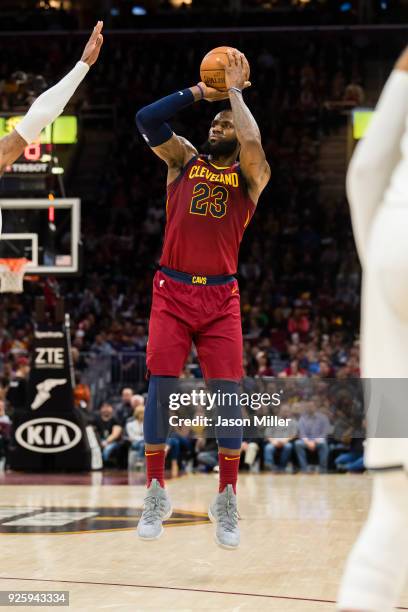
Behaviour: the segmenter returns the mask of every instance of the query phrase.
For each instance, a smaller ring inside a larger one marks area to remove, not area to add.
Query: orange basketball
[[[218,58],[223,62],[227,60],[227,50],[236,50],[231,47],[226,46],[222,46],[213,49],[205,55],[201,63],[200,72],[201,80],[207,85],[221,91],[226,91],[225,78],[225,71],[220,65],[217,60]],[[245,59],[247,67],[246,81],[249,79],[250,71],[250,67],[248,61]]]

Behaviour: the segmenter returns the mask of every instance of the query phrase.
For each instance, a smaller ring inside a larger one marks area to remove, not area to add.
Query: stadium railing
[[[110,397],[117,394],[123,386],[127,385],[132,386],[136,390],[142,385],[145,379],[146,369],[146,356],[144,351],[124,353],[119,352],[111,355],[101,354],[89,351],[81,353],[81,361],[85,366],[81,373],[81,381],[89,385],[91,391],[92,407],[97,408],[101,402]]]

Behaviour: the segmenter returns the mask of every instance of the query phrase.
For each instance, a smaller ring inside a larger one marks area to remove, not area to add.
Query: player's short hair
[[[216,116],[219,115],[223,115],[227,113],[231,115],[232,115],[232,109],[230,108],[226,108],[224,109],[223,109],[216,114]]]

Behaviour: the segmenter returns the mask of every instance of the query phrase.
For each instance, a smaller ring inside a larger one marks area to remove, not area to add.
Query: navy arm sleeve
[[[194,102],[194,96],[190,89],[186,89],[174,93],[159,100],[139,110],[136,115],[136,124],[141,134],[147,143],[152,147],[158,146],[169,140],[173,133],[167,121],[180,110],[190,105]]]

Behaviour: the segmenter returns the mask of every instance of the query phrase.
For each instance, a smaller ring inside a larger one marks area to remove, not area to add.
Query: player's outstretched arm
[[[23,152],[26,146],[38,139],[41,130],[56,119],[61,113],[92,65],[97,61],[103,41],[103,37],[101,33],[104,24],[100,20],[96,25],[84,49],[81,59],[76,65],[62,80],[39,96],[32,105],[25,116],[12,132],[0,140],[0,174],[6,166],[14,162]]]
[[[227,52],[227,61],[224,65],[225,75],[225,80],[229,95],[234,120],[234,124],[241,147],[240,154],[240,160],[241,168],[247,182],[251,198],[256,204],[261,193],[269,181],[271,172],[262,145],[260,132],[257,123],[242,97],[242,91],[247,84],[245,77],[246,68],[244,55],[235,49]]]
[[[400,146],[406,123],[408,111],[408,49],[406,49],[397,62],[383,90],[376,108],[375,114],[364,137],[357,146],[352,157],[347,174],[347,191],[351,212],[355,239],[361,262],[364,263],[365,252],[371,228],[377,209],[383,200],[393,172],[401,156]]]

